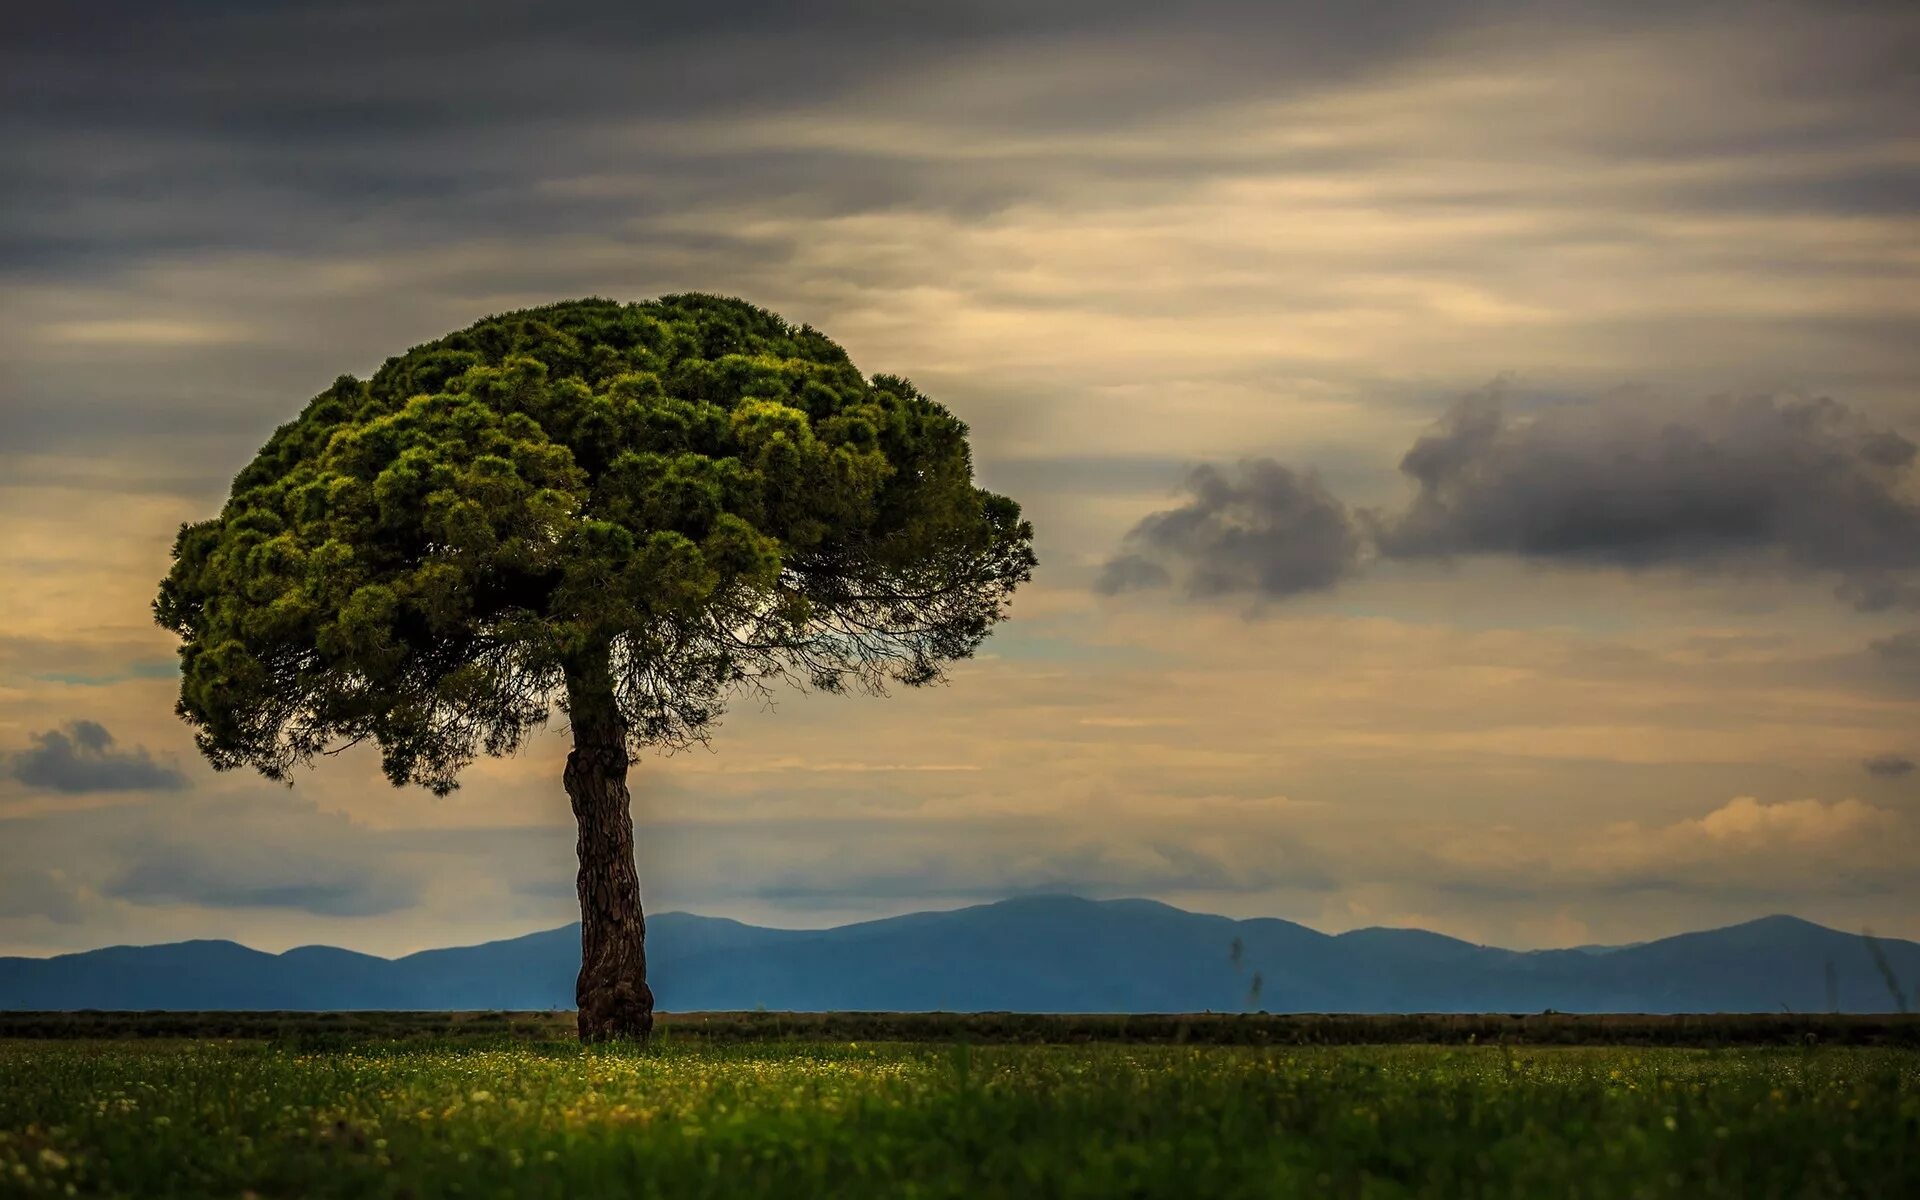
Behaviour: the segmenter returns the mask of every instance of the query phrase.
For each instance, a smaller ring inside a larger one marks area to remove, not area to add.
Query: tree
[[[831,692],[933,683],[986,637],[1034,566],[1030,529],[1013,501],[973,486],[966,426],[900,377],[863,377],[834,341],[739,300],[690,293],[632,305],[591,298],[496,316],[389,360],[366,382],[343,376],[278,431],[238,477],[218,518],[182,527],[154,608],[158,622],[182,638],[180,712],[215,768],[253,767],[276,781],[320,755],[372,740],[390,781],[447,793],[473,759],[513,752],[559,702],[572,732],[563,781],[577,821],[583,956],[576,992],[582,1040],[647,1035],[653,1019],[626,776],[634,751],[704,742],[731,694],[789,683]]]

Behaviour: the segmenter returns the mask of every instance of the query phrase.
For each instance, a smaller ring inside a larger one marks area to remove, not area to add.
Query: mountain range
[[[1241,1011],[1362,1012],[1886,1012],[1909,1006],[1920,981],[1920,943],[1846,933],[1784,915],[1621,947],[1511,951],[1413,929],[1366,928],[1332,936],[1280,919],[1233,920],[1143,900],[1094,901],[1067,896],[1030,896],[950,911],[920,913],[820,930],[778,930],[681,912],[649,918],[649,972],[662,1010],[1157,1012]],[[0,958],[0,1010],[536,1010],[570,1008],[579,952],[577,924],[512,939],[386,958],[318,945],[269,955],[226,940],[116,947],[46,958]]]

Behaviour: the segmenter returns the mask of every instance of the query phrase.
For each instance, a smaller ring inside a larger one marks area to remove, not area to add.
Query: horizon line
[[[945,908],[925,909],[822,926],[800,927],[761,925],[731,917],[713,916],[678,908],[646,915],[649,922],[672,916],[728,923],[754,929],[793,934],[827,933],[919,917],[938,916],[1036,901],[1074,901],[1089,905],[1146,904],[1192,916],[1219,919],[1236,925],[1273,920],[1333,939],[1374,931],[1426,934],[1477,948],[1520,954],[1614,951],[1650,945],[1675,938],[1725,931],[1772,921],[1790,921],[1835,934],[1868,940],[1920,945],[1920,941],[1877,935],[1868,930],[1848,931],[1785,912],[1774,912],[1738,921],[1632,941],[1613,943],[1590,942],[1563,946],[1543,946],[1520,949],[1479,942],[1415,926],[1366,925],[1331,933],[1302,921],[1272,916],[1236,917],[1190,909],[1145,896],[1095,898],[1068,892],[1029,892]],[[278,951],[263,950],[231,938],[211,937],[140,943],[115,943],[83,949],[41,954],[0,954],[0,961],[46,961],[116,950],[144,950],[196,944],[228,945],[276,958],[301,951],[326,950],[393,963],[423,954],[472,949],[547,935],[579,927],[577,920],[474,942],[432,946],[394,955],[382,955],[322,942],[304,943]]]

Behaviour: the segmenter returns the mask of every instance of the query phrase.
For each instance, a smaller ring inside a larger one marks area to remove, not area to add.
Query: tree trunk
[[[615,702],[607,655],[603,652],[569,666],[566,675],[569,717],[574,741],[563,776],[578,826],[578,891],[582,920],[582,960],[576,988],[579,1038],[584,1042],[649,1037],[653,1023],[653,996],[646,981],[645,928],[634,856],[630,796],[625,782],[629,765],[624,725]]]

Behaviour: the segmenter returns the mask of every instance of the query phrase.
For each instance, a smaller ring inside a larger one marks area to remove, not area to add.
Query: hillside
[[[946,912],[928,912],[822,930],[776,930],[677,912],[650,919],[650,971],[661,1007],[668,1010],[1152,1012],[1240,1011],[1377,1012],[1757,1012],[1892,1011],[1896,1004],[1864,938],[1782,916],[1629,946],[1523,952],[1484,947],[1422,931],[1373,928],[1331,936],[1282,919],[1231,920],[1143,900],[1095,901],[1054,896],[1022,898]],[[274,956],[222,940],[112,948],[42,959],[0,958],[0,1009],[99,1009],[288,1010],[401,1009],[568,1009],[579,950],[576,925],[507,940],[386,959],[328,947],[303,947]],[[1878,945],[1908,998],[1920,981],[1920,944],[1886,938]],[[1236,937],[1242,948],[1238,966],[1230,958]]]

